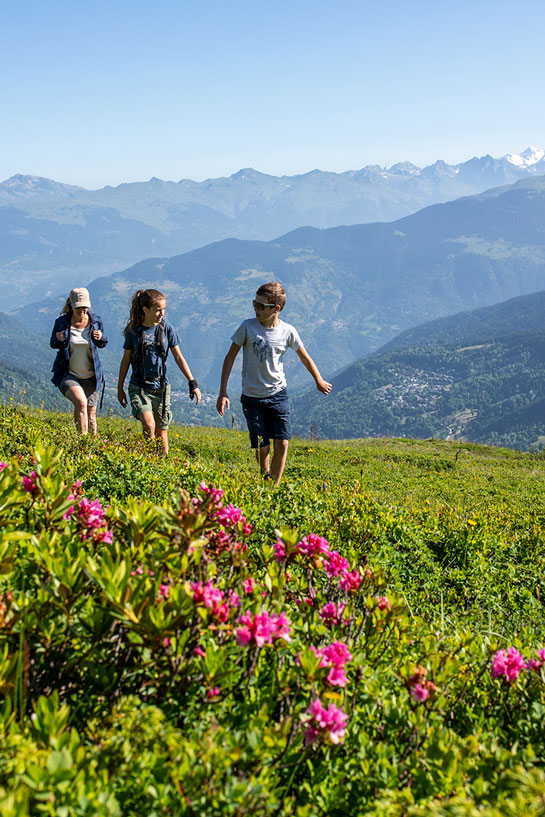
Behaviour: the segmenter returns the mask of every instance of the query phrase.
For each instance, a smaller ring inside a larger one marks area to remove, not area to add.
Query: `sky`
[[[404,160],[423,166],[440,158],[453,164],[488,153],[494,156],[520,152],[530,145],[545,149],[545,106],[543,102],[545,19],[543,1],[391,0],[380,3],[308,0],[153,0],[2,0],[0,181],[20,172],[93,188],[152,178],[201,180],[231,174],[245,167],[276,175],[304,173],[315,168],[338,172],[375,163],[385,167]]]

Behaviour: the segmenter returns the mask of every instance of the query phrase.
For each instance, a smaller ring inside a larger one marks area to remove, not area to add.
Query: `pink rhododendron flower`
[[[376,596],[377,605],[380,610],[391,610],[392,608],[391,602],[389,601],[387,597],[383,595],[384,596]]]
[[[163,640],[163,646],[166,648],[170,647],[171,643],[171,639],[167,637],[166,636]]]
[[[219,523],[225,526],[226,525],[236,524],[240,521],[245,521],[245,517],[243,517],[241,510],[230,503],[228,506],[218,509],[215,515]]]
[[[331,551],[327,559],[324,559],[323,566],[326,573],[331,576],[336,576],[349,570],[350,565],[346,558],[342,557],[337,551]]]
[[[278,538],[274,546],[275,558],[277,562],[285,561],[286,557],[286,551],[285,544]]]
[[[243,581],[243,588],[245,593],[248,594],[253,594],[255,589],[255,583],[254,579],[251,577],[246,580]]]
[[[219,505],[222,499],[224,493],[223,490],[215,488],[213,485],[209,486],[203,481],[199,486],[199,490],[207,495],[215,505]]]
[[[538,649],[536,655],[537,653],[537,658],[530,658],[527,663],[527,667],[535,671],[539,671],[545,662],[545,649]]]
[[[315,743],[321,737],[337,745],[345,735],[348,716],[341,708],[337,708],[334,704],[330,704],[327,709],[324,708],[319,698],[312,701],[307,710],[310,717],[307,722],[304,734],[304,741],[306,746]]]
[[[68,520],[74,514],[75,510],[75,506],[70,506],[67,510],[63,515],[63,519]]]
[[[201,657],[205,657],[206,654],[204,650],[199,646],[197,646],[194,650],[194,654]]]
[[[356,592],[359,588],[363,580],[363,578],[359,572],[356,569],[351,572],[347,571],[348,570],[342,572],[339,582],[340,587],[347,592]]]
[[[271,643],[275,640],[281,638],[286,641],[290,641],[290,631],[291,625],[284,613],[277,615],[274,614],[270,615],[266,612],[254,614],[248,612],[242,615],[238,622],[240,625],[235,632],[237,643],[241,646],[246,646],[252,642],[260,647]]]
[[[141,564],[138,566],[133,570],[132,570],[130,575],[132,576],[137,575],[142,575],[143,573],[143,567]]]
[[[220,694],[220,690],[219,687],[215,686],[215,687],[207,689],[207,697],[209,700],[214,698],[215,697]]]
[[[344,687],[348,684],[348,679],[344,670],[344,666],[352,659],[352,655],[344,643],[337,641],[323,648],[317,648],[311,645],[311,650],[321,659],[320,664],[320,668],[331,667],[326,680],[333,686],[339,686]]]
[[[158,599],[159,601],[168,599],[170,594],[170,585],[169,585],[165,583],[161,583],[159,587],[159,594]]]
[[[315,534],[311,533],[303,538],[297,545],[297,551],[308,556],[313,556],[319,554],[325,554],[329,553],[329,545],[326,539]]]
[[[29,477],[24,475],[22,478],[22,486],[25,492],[29,493],[34,497],[38,495],[39,489],[36,483],[37,477],[36,472],[32,471]]]
[[[429,696],[429,688],[425,687],[419,682],[412,687],[410,691],[414,701],[417,702],[422,702],[426,700]]]
[[[497,679],[504,676],[508,683],[515,681],[518,677],[520,673],[526,666],[523,658],[520,652],[514,647],[510,647],[506,650],[502,649],[496,652],[492,659],[491,672],[492,678]]]
[[[338,624],[340,621],[346,605],[340,603],[337,608],[334,602],[328,602],[320,609],[319,614],[320,618],[328,625]]]
[[[7,463],[3,462],[0,462],[0,472],[4,470],[7,466]]]
[[[428,699],[430,692],[434,691],[437,689],[434,683],[426,679],[427,673],[427,669],[419,665],[415,667],[415,672],[408,678],[406,682],[414,702],[417,703],[426,701]]]

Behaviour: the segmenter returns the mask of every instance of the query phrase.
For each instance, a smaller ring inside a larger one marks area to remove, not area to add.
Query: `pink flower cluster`
[[[35,471],[32,471],[30,476],[26,476],[26,475],[22,477],[22,486],[24,491],[28,493],[34,498],[39,495],[39,488],[37,484],[37,476]]]
[[[207,484],[203,481],[198,488],[205,496],[204,502],[194,497],[192,501],[195,510],[202,510],[206,509],[210,519],[220,524],[223,529],[210,531],[207,535],[210,550],[217,555],[224,552],[241,552],[246,549],[246,545],[237,540],[237,535],[248,536],[252,530],[251,525],[247,523],[246,518],[242,513],[240,509],[231,504],[223,507],[222,503],[223,491]]]
[[[0,462],[0,472],[1,472],[7,467],[7,463],[3,462]]]
[[[526,664],[521,653],[514,647],[509,647],[507,650],[501,649],[494,654],[490,670],[492,678],[497,679],[504,677],[507,682],[511,683],[517,679],[522,670],[526,668]]]
[[[332,644],[322,648],[311,647],[315,654],[321,658],[320,667],[329,667],[330,670],[327,676],[327,681],[333,686],[345,687],[348,683],[348,679],[345,673],[345,665],[352,659],[352,655],[349,651],[346,645],[341,642],[337,641]]]
[[[431,681],[427,680],[427,669],[419,665],[415,669],[414,674],[409,677],[407,681],[408,688],[415,703],[423,702],[428,699],[430,692],[434,691],[438,688]]]
[[[291,624],[283,612],[279,615],[274,614],[270,615],[266,612],[253,614],[248,612],[241,616],[238,622],[240,626],[236,629],[235,634],[237,643],[241,646],[246,646],[253,644],[261,647],[267,644],[271,644],[274,640],[281,639],[286,641],[290,641],[290,634]]]
[[[351,571],[349,562],[336,551],[330,549],[329,544],[326,539],[315,534],[311,533],[296,544],[289,553],[284,542],[278,539],[274,547],[277,562],[299,561],[318,568],[322,568],[330,577],[339,577],[339,587],[346,592],[354,592],[358,590],[364,578],[357,569]]]
[[[225,592],[216,587],[210,582],[203,584],[202,582],[196,583],[191,581],[190,586],[193,593],[193,600],[196,605],[204,606],[210,610],[213,617],[217,618],[221,623],[225,623],[228,619],[232,607],[237,608],[240,603],[240,599],[236,593],[229,591],[227,598],[225,596]]]
[[[343,613],[347,605],[340,603],[337,607],[334,602],[328,602],[319,610],[319,615],[323,622],[329,626],[339,625],[343,620]],[[345,624],[349,622],[344,619]]]
[[[530,658],[527,663],[527,668],[528,668],[537,672],[539,671],[545,662],[545,649],[538,649],[536,654],[538,658]]]
[[[387,610],[392,610],[392,605],[388,598],[384,596],[376,596],[377,605],[380,611]]]
[[[343,710],[332,704],[326,709],[322,704],[319,698],[315,698],[311,703],[307,710],[310,717],[307,721],[304,733],[304,742],[307,746],[316,743],[319,739],[328,740],[334,744],[338,744],[345,735],[348,716]]]

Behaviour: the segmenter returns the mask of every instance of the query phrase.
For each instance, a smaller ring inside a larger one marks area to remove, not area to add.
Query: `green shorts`
[[[166,388],[165,411],[163,416],[163,389],[147,389],[138,387],[133,385],[129,385],[128,390],[132,413],[133,418],[140,419],[140,415],[144,412],[152,412],[155,421],[156,427],[163,430],[168,428],[172,420],[172,416],[170,402],[170,395],[171,389],[170,384],[166,384]]]

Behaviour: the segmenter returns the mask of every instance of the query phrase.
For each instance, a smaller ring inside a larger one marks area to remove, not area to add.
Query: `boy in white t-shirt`
[[[286,295],[281,283],[271,282],[259,287],[254,302],[255,318],[243,321],[232,337],[232,344],[224,360],[217,409],[221,417],[230,406],[227,385],[234,361],[241,347],[243,348],[242,385],[241,400],[249,431],[251,445],[256,451],[256,457],[263,475],[279,484],[284,470],[291,431],[290,426],[290,413],[282,357],[288,348],[294,349],[299,358],[314,379],[318,390],[324,394],[330,394],[331,384],[323,380],[315,364],[307,352],[295,328],[279,319],[279,314],[286,302]],[[273,441],[273,457],[269,463],[270,441],[271,437]]]

